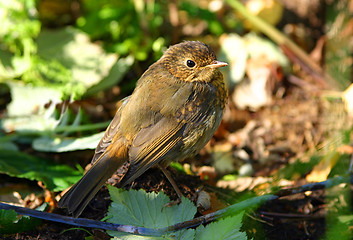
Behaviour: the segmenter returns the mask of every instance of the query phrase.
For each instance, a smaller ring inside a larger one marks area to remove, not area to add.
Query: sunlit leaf
[[[332,169],[336,164],[340,157],[340,155],[338,152],[334,151],[334,152],[328,154],[323,157],[320,161],[313,169],[310,174],[306,175],[306,180],[310,182],[318,182],[327,180],[327,178],[330,173]]]
[[[109,76],[111,69],[118,60],[117,54],[108,54],[97,44],[91,42],[88,35],[76,29],[69,27],[68,27],[57,30],[43,30],[38,37],[37,41],[38,47],[38,55],[44,59],[49,60],[53,60],[53,58],[72,72],[72,79],[69,86],[73,86],[73,89],[65,89],[66,93],[73,93],[73,90],[77,90],[76,94],[80,95],[84,94],[86,89],[98,83],[103,79]]]
[[[105,132],[101,132],[90,136],[77,138],[73,138],[55,137],[45,136],[34,140],[32,145],[34,149],[38,151],[49,152],[65,152],[78,150],[89,149],[95,149],[98,143],[103,136]]]
[[[135,59],[131,56],[129,56],[125,58],[120,58],[112,67],[108,76],[107,76],[101,81],[97,84],[92,86],[85,92],[85,96],[90,96],[99,92],[100,91],[107,89],[116,85],[120,82],[126,73],[132,65]]]
[[[262,56],[266,56],[266,57],[270,62],[274,62],[279,64],[282,68],[287,69],[289,68],[289,61],[288,59],[280,49],[279,47],[272,42],[253,33],[250,33],[244,36],[244,38],[245,43],[251,58],[257,58]]]
[[[18,132],[35,132],[53,129],[57,126],[58,122],[53,116],[55,109],[55,104],[61,101],[61,92],[54,89],[50,89],[43,87],[35,87],[15,82],[8,82],[11,90],[11,96],[12,100],[7,107],[7,116],[1,123],[3,129],[7,132],[17,131]],[[49,109],[45,109],[44,105],[49,103],[52,103]]]
[[[30,115],[35,114],[39,112],[44,109],[44,105],[50,102],[50,101],[55,102],[60,102],[62,94],[58,90],[45,88],[46,87],[36,87],[22,84],[18,82],[8,82],[11,90],[11,95],[12,101],[7,107],[7,117],[16,117]]]
[[[248,51],[245,46],[245,44],[242,37],[236,34],[231,34],[227,35],[223,35],[220,39],[221,48],[220,53],[220,59],[228,63],[229,67],[221,70],[226,73],[228,77],[227,78],[231,86],[239,82],[244,78],[246,67],[246,62],[248,58]]]

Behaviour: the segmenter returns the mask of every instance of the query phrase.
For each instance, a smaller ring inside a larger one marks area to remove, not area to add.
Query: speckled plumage
[[[222,75],[217,68],[228,65],[217,61],[214,53],[206,44],[196,41],[187,41],[170,47],[158,61],[150,66],[140,78],[132,95],[124,99],[122,104],[97,147],[92,162],[92,166],[79,182],[74,185],[62,198],[58,207],[67,207],[76,218],[83,210],[99,189],[124,162],[129,161],[130,165],[128,171],[120,181],[121,186],[129,184],[151,167],[156,165],[167,166],[173,161],[178,161],[196,154],[201,150],[210,139],[220,124],[227,99],[227,93]]]

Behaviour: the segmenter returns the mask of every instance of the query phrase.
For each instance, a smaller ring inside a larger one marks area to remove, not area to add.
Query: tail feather
[[[104,184],[124,162],[122,159],[113,158],[109,158],[108,154],[105,154],[98,160],[95,163],[79,181],[74,185],[71,188],[61,199],[58,204],[59,207],[64,208],[68,208],[69,212],[72,213],[75,218],[79,216],[90,201]]]

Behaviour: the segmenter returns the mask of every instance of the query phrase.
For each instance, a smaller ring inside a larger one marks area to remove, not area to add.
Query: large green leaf
[[[20,132],[32,132],[30,133],[52,130],[58,125],[58,120],[54,118],[55,104],[59,102],[62,95],[60,91],[43,87],[37,87],[26,85],[16,82],[8,82],[11,92],[12,101],[7,107],[7,117],[1,121],[2,128],[7,132],[11,132],[15,131]],[[45,109],[44,105],[50,102],[52,103],[50,109]]]
[[[202,240],[211,240],[215,239],[220,240],[231,240],[235,239],[239,240],[243,239],[247,239],[246,233],[244,232],[240,232],[240,229],[242,225],[242,218],[244,214],[244,211],[236,215],[219,220],[220,221],[214,222],[209,224],[205,227],[201,225],[196,230],[196,235],[195,239]]]
[[[129,69],[132,66],[134,59],[132,56],[129,56],[125,58],[120,58],[112,67],[108,76],[103,79],[98,84],[91,86],[85,93],[85,97],[90,96],[95,94],[99,92],[100,91],[107,89],[116,85],[121,81],[125,74]]]
[[[7,107],[7,117],[20,117],[38,114],[44,109],[44,105],[50,102],[56,103],[60,101],[62,96],[61,92],[57,90],[44,87],[37,87],[29,85],[25,85],[22,83],[13,81],[9,81],[8,84],[10,88],[12,100]]]
[[[163,193],[147,193],[142,190],[137,191],[133,190],[127,191],[109,186],[108,187],[113,202],[112,203],[109,209],[108,216],[108,222],[120,224],[125,224],[150,228],[160,228],[169,226],[184,221],[193,219],[196,212],[196,208],[191,201],[183,197],[181,204],[168,207],[164,206],[170,202],[170,199]],[[107,232],[112,236],[118,237],[118,239],[158,239],[155,237],[138,236],[130,234],[111,231]],[[194,230],[181,230],[181,231],[167,235],[175,239],[193,239],[194,235]]]
[[[87,149],[94,149],[97,145],[104,133],[93,134],[95,135],[76,138],[74,137],[66,137],[69,133],[81,131],[94,130],[107,127],[108,123],[85,124],[81,126],[82,111],[79,111],[72,123],[69,120],[70,111],[63,111],[58,118],[54,104],[60,102],[61,92],[55,90],[42,87],[35,87],[14,82],[9,82],[13,101],[9,104],[7,117],[0,121],[0,126],[7,132],[11,132],[16,131],[17,135],[13,139],[22,141],[26,138],[22,136],[31,136],[30,142],[35,138],[32,145],[35,150],[49,152],[63,152]],[[48,108],[43,107],[47,104],[51,102]]]
[[[196,208],[191,201],[183,197],[182,201],[179,205],[175,205],[171,207],[165,207],[171,200],[163,193],[147,193],[143,190],[132,190],[128,191],[116,188],[112,186],[108,186],[112,201],[111,205],[108,212],[107,221],[111,223],[129,225],[157,229],[162,228],[193,219],[196,212]],[[201,239],[205,240],[210,239],[220,239],[224,240],[233,239],[246,239],[246,234],[239,230],[242,225],[242,219],[244,212],[244,204],[240,204],[243,211],[232,216],[225,218],[213,223],[209,224],[205,227],[202,225],[195,229],[182,230],[158,237],[144,236],[130,234],[112,231],[107,232],[116,239],[123,239],[127,240],[138,239],[188,239]],[[252,201],[253,204],[258,201]]]
[[[31,180],[42,181],[49,190],[56,191],[61,191],[69,187],[76,182],[82,177],[82,173],[66,165],[57,164],[52,161],[45,159],[36,157],[20,152],[1,149],[0,152],[0,172],[14,177],[30,179]]]
[[[44,59],[49,60],[55,59],[72,72],[72,81],[74,82],[81,83],[86,89],[98,83],[110,74],[110,70],[117,61],[118,57],[116,54],[108,54],[97,44],[90,42],[89,36],[81,31],[70,27],[66,27],[58,30],[43,30],[39,35],[37,40],[38,48],[38,55]]]
[[[90,136],[78,138],[72,138],[66,137],[68,138],[58,137],[54,138],[47,136],[42,137],[34,140],[32,145],[34,149],[38,151],[51,152],[64,152],[80,150],[87,149],[95,149],[100,140],[103,136],[105,132],[101,132]]]
[[[10,234],[22,232],[31,230],[35,227],[40,225],[41,221],[40,219],[30,217],[26,216],[22,216],[19,218],[17,214],[14,210],[7,210],[1,209],[0,212],[0,233],[3,234]]]

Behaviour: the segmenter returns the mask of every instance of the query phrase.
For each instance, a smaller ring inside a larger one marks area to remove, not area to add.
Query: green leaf
[[[112,186],[108,186],[109,191],[111,196],[112,202],[107,215],[108,222],[118,224],[123,224],[155,229],[169,226],[193,219],[196,212],[196,207],[187,199],[183,197],[181,205],[169,207],[163,207],[171,200],[163,193],[147,193],[142,190],[137,191],[133,190],[128,191],[116,188]],[[225,218],[213,223],[208,224],[206,227],[200,225],[196,230],[192,229],[183,230],[158,237],[141,236],[111,231],[107,233],[116,238],[113,239],[124,239],[128,240],[133,239],[198,239],[247,239],[246,234],[240,231],[242,224],[242,218],[244,214],[244,209],[248,209],[275,196],[268,195],[250,199],[249,201],[244,201],[240,203],[232,205],[227,214],[236,214]]]
[[[181,222],[193,219],[196,212],[196,208],[191,201],[183,197],[181,204],[168,207],[164,206],[170,202],[170,199],[163,193],[147,193],[142,190],[137,191],[133,190],[128,191],[108,186],[109,191],[113,202],[109,208],[107,219],[107,221],[111,223],[132,225],[155,229],[169,226]],[[194,234],[194,230],[183,230],[178,232],[166,235],[174,239],[193,239]],[[157,239],[155,238],[141,236],[111,231],[107,233],[120,239]]]
[[[0,172],[14,177],[30,179],[31,180],[41,181],[45,184],[46,188],[52,191],[61,191],[69,187],[74,183],[75,183],[82,177],[82,173],[66,165],[55,164],[55,163],[49,160],[32,156],[24,153],[14,151],[6,150],[0,150]]]
[[[50,89],[43,87],[36,87],[19,83],[20,82],[9,81],[7,83],[11,90],[11,95],[12,101],[7,107],[7,116],[12,117],[17,117],[35,114],[39,112],[44,109],[44,105],[50,102],[57,102],[61,101],[62,94],[58,90]]]
[[[115,85],[116,85],[121,81],[125,74],[129,69],[132,65],[135,59],[131,56],[129,56],[125,58],[120,58],[112,67],[110,71],[108,76],[103,79],[98,84],[94,85],[88,89],[85,93],[85,97],[90,96],[95,94],[99,92],[114,86]]]
[[[205,227],[201,225],[196,230],[196,235],[195,239],[202,240],[211,240],[215,239],[220,240],[247,239],[246,233],[242,232],[240,232],[240,229],[242,225],[242,218],[244,214],[244,210],[243,212],[233,216],[225,218],[216,222],[211,223],[209,224]]]
[[[5,132],[10,132],[14,131],[21,132],[35,132],[53,129],[57,126],[58,122],[54,117],[55,103],[59,103],[62,95],[60,91],[43,87],[35,87],[28,85],[24,85],[17,82],[8,82],[11,90],[12,101],[7,107],[7,117],[0,122]],[[45,109],[44,105],[52,101],[52,103],[49,109]]]
[[[18,76],[12,68],[12,65],[11,60],[14,55],[11,53],[7,51],[2,50],[1,52],[0,50],[0,81],[17,77]]]
[[[6,141],[6,139],[5,138],[1,139],[0,137],[0,151],[3,150],[19,151],[19,150],[18,146],[10,141]]]
[[[0,33],[0,39],[6,46],[10,51],[19,55],[20,55],[23,51],[24,55],[28,55],[35,50],[35,46],[33,42],[33,38],[37,36],[40,31],[41,27],[40,21],[36,19],[35,13],[37,12],[35,8],[35,0],[13,0],[11,1],[0,1],[0,20],[1,24]]]
[[[338,216],[337,219],[342,223],[351,223],[353,220],[353,215],[340,215],[342,216]]]
[[[111,69],[118,60],[118,56],[115,54],[108,54],[97,44],[90,42],[89,36],[81,31],[70,27],[49,31],[44,29],[39,35],[37,40],[38,48],[38,55],[45,60],[51,60],[55,59],[72,72],[72,82],[73,86],[83,86],[84,88],[83,92],[76,92],[79,96],[85,93],[85,90],[94,85],[98,84],[104,78],[109,76]],[[72,91],[76,89],[69,88],[65,90],[72,95]],[[54,41],[56,45],[52,45]]]
[[[37,18],[35,4],[35,0],[14,0],[12,1],[0,1],[0,20],[1,24],[0,33],[1,48],[0,55],[0,81],[3,80],[20,77],[21,75],[31,67],[31,56],[36,53],[36,45],[33,39],[39,34],[41,27],[41,23]]]
[[[69,138],[53,137],[45,136],[34,140],[32,146],[35,150],[39,151],[48,152],[66,152],[87,149],[95,149],[100,140],[103,136],[105,132],[101,132],[90,136],[78,138]]]
[[[8,116],[0,121],[0,126],[7,132],[11,132],[16,131],[17,135],[12,137],[12,140],[24,141],[27,136],[27,144],[32,142],[34,150],[49,152],[63,152],[86,149],[94,149],[103,135],[103,133],[96,134],[79,138],[67,137],[67,134],[85,131],[90,131],[105,127],[108,125],[106,122],[93,124],[85,124],[81,125],[83,113],[80,111],[74,116],[73,123],[70,119],[72,115],[71,110],[64,110],[57,118],[56,103],[60,102],[61,92],[55,90],[42,87],[34,87],[27,85],[23,85],[16,82],[8,82],[11,88],[12,100],[8,107]],[[46,109],[45,105],[51,102],[51,104]]]
[[[294,162],[285,166],[275,173],[276,178],[279,179],[284,179],[282,178],[289,179],[297,179],[299,175],[300,176],[303,176],[312,170],[315,165],[318,164],[321,158],[318,156],[314,155],[310,157],[310,160],[305,162],[300,159],[298,159]]]
[[[270,62],[274,62],[279,64],[285,71],[289,70],[289,61],[285,54],[272,42],[266,39],[261,37],[254,33],[250,33],[244,36],[244,41],[247,49],[251,58],[257,58],[265,56]]]
[[[207,9],[202,8],[197,5],[199,4],[191,3],[191,1],[182,1],[180,5],[180,9],[181,9],[186,12],[187,12],[191,19],[193,18],[198,20],[197,21],[203,20],[207,22],[208,24],[208,28],[211,32],[212,34],[217,35],[221,35],[224,31],[222,25],[217,18],[215,13]]]
[[[19,219],[17,213],[13,210],[7,210],[1,209],[0,212],[0,233],[3,234],[9,234],[27,231],[31,230],[37,226],[39,226],[41,222],[41,220],[36,218],[32,218],[27,216],[21,216]]]

